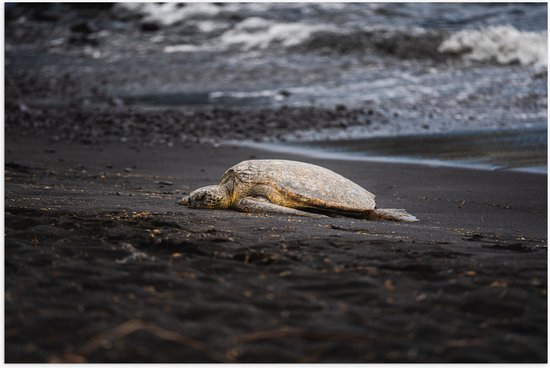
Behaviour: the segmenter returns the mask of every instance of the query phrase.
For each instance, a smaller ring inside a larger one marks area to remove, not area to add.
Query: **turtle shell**
[[[222,179],[222,183],[231,177],[237,178],[235,185],[242,185],[252,188],[259,185],[264,185],[276,190],[281,196],[283,202],[277,204],[299,208],[310,208],[340,212],[358,212],[375,209],[375,195],[348,179],[328,169],[312,164],[287,160],[248,160],[240,163],[227,170]]]

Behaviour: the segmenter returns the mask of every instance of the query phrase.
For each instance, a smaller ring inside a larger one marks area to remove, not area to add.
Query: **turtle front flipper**
[[[246,197],[237,201],[233,206],[234,209],[244,212],[253,213],[275,213],[287,215],[292,215],[316,218],[327,218],[328,216],[303,211],[292,208],[281,206],[270,202],[266,199],[262,198],[250,197]]]
[[[366,212],[363,217],[369,220],[385,220],[396,221],[415,222],[420,221],[416,217],[408,213],[403,209],[374,209]]]

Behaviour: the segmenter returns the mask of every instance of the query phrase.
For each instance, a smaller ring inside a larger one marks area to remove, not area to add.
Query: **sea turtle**
[[[377,219],[401,221],[419,221],[402,209],[377,209],[374,195],[357,184],[330,170],[316,165],[296,161],[269,159],[267,160],[246,160],[232,167],[225,172],[219,185],[211,185],[194,190],[189,196],[185,196],[179,203],[192,208],[233,209],[245,212],[262,213],[266,212],[313,217],[322,217],[338,215],[368,219]]]

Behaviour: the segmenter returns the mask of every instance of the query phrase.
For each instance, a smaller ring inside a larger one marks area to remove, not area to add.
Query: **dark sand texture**
[[[50,141],[40,138],[18,138],[15,134],[6,140],[5,350],[7,362],[547,362],[547,179],[545,175],[438,168],[407,165],[321,160],[269,153],[245,148],[193,144],[143,148],[121,143],[93,145]],[[376,193],[379,207],[405,208],[421,220],[417,223],[370,222],[345,218],[318,219],[190,209],[175,204],[179,197],[197,187],[218,182],[225,169],[244,159],[268,158],[299,159],[330,168]]]

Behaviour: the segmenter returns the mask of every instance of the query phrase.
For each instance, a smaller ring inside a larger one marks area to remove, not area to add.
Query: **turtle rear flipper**
[[[408,213],[403,209],[373,209],[365,213],[365,218],[372,220],[391,220],[396,221],[415,222],[420,221],[416,217]]]

